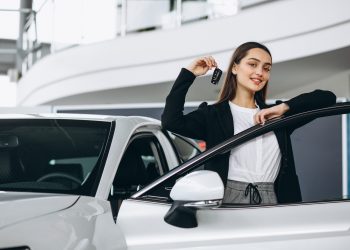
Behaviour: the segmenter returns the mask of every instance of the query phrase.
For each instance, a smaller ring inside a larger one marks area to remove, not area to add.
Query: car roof
[[[130,122],[145,123],[143,122],[150,123],[155,123],[160,124],[160,121],[156,119],[148,117],[140,116],[116,116],[88,114],[61,113],[47,113],[43,114],[0,114],[0,120],[3,119],[7,120],[10,119],[55,119],[78,120],[83,120],[98,121],[111,122],[115,121],[117,122],[123,120],[129,120]]]

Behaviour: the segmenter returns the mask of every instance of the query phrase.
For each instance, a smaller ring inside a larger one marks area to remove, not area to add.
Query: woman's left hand
[[[287,104],[283,103],[278,105],[277,105],[270,108],[260,110],[254,117],[254,120],[256,124],[262,124],[262,126],[265,122],[267,120],[278,117],[282,116],[283,114],[289,110],[289,106]]]

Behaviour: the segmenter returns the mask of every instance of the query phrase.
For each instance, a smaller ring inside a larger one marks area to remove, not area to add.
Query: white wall
[[[282,97],[288,99],[293,97],[299,94],[312,91],[316,89],[322,89],[329,90],[335,93],[337,97],[350,97],[350,70],[348,70],[337,74],[323,79],[319,81],[308,84],[305,85],[286,92],[281,93],[277,96],[271,96],[271,99],[277,99]]]

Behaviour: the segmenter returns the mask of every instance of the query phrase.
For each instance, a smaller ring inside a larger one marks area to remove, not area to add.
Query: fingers
[[[262,110],[258,112],[257,112],[254,117],[255,124],[264,124],[265,118],[264,119],[265,114],[263,114],[263,110]]]
[[[277,106],[269,108],[266,109],[263,109],[256,113],[254,117],[254,120],[256,124],[260,124],[264,125],[267,120],[281,116],[283,113],[280,112]]]
[[[207,56],[205,57],[199,58],[199,61],[204,62],[205,62],[206,66],[210,67],[208,68],[211,69],[215,67],[217,67],[217,64],[215,60],[212,56]]]
[[[260,124],[260,121],[258,116],[259,112],[255,114],[253,118],[255,126],[257,124]]]
[[[217,63],[213,57],[211,56],[208,57],[212,65],[212,67],[218,67]]]
[[[255,122],[256,124],[260,124],[264,125],[266,121],[267,120],[273,118],[274,116],[273,110],[269,109],[262,109],[264,110],[260,110],[254,117],[255,118]]]
[[[217,67],[217,64],[215,60],[212,56],[205,56],[207,57],[203,57],[195,59],[186,69],[187,69],[192,72],[195,76],[200,76],[206,74],[208,71],[209,70],[215,67]]]

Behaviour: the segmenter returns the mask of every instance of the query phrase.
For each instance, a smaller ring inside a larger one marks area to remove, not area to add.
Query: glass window
[[[282,147],[292,148],[292,157],[287,158],[288,166],[295,165],[296,172],[301,190],[302,202],[307,202],[339,200],[347,197],[346,189],[342,181],[348,165],[347,157],[342,154],[347,154],[348,142],[346,129],[349,125],[347,119],[348,114],[342,115],[341,114],[312,119],[307,119],[286,121],[283,126],[271,128],[275,132],[290,134],[291,144],[279,145],[279,148]],[[260,132],[254,128],[241,132],[246,134],[244,139],[232,144],[233,146],[232,150],[224,150],[224,153],[213,155],[207,160],[201,155],[192,160],[194,164],[186,169],[180,170],[174,169],[178,173],[157,186],[146,193],[147,197],[158,197],[165,198],[171,201],[169,195],[171,189],[178,179],[187,174],[193,171],[197,171],[206,168],[212,170],[221,168],[220,163],[220,159],[225,158],[224,154],[235,154],[245,145],[251,142],[258,143],[257,136],[262,136],[262,138],[274,133],[261,127]],[[279,171],[285,158],[282,154],[277,163],[276,173],[280,173]],[[271,164],[262,163],[263,169],[258,170],[264,175]],[[257,151],[248,152],[252,158],[257,158]],[[252,163],[247,160],[247,168],[252,169],[258,165],[248,165]],[[269,153],[270,148],[264,148],[262,152]],[[274,174],[274,180],[277,180],[278,175]]]
[[[145,135],[138,135],[134,137],[124,153],[120,163],[113,183],[113,187],[111,191],[112,195],[122,195],[125,199],[142,187],[150,183],[168,171],[165,159],[159,143],[155,136],[148,134]]]
[[[47,192],[72,193],[92,195],[92,186],[96,177],[97,169],[102,166],[103,161],[102,157],[107,141],[110,129],[111,123],[103,122],[60,120],[2,120],[0,127],[0,190],[15,190],[37,192]]]
[[[343,115],[336,115],[317,119],[295,130],[291,136],[294,158],[296,169],[299,179],[303,201],[306,202],[341,199],[343,195],[342,186],[342,176],[343,168],[347,164],[343,158],[342,149],[347,146],[342,143],[346,141],[346,135],[343,133],[342,126],[347,124],[342,124]]]
[[[122,201],[128,198],[142,187],[152,182],[169,171],[160,143],[154,135],[149,133],[150,134],[139,134],[133,137],[130,143],[124,153],[116,173],[110,193],[109,200],[111,203],[113,215],[115,219]]]
[[[191,140],[189,139],[185,139],[185,138],[174,134],[170,132],[168,132],[169,136],[175,147],[181,162],[185,162],[188,160],[201,153],[201,151],[194,145],[195,141],[193,139],[193,144],[192,144],[187,140]]]

